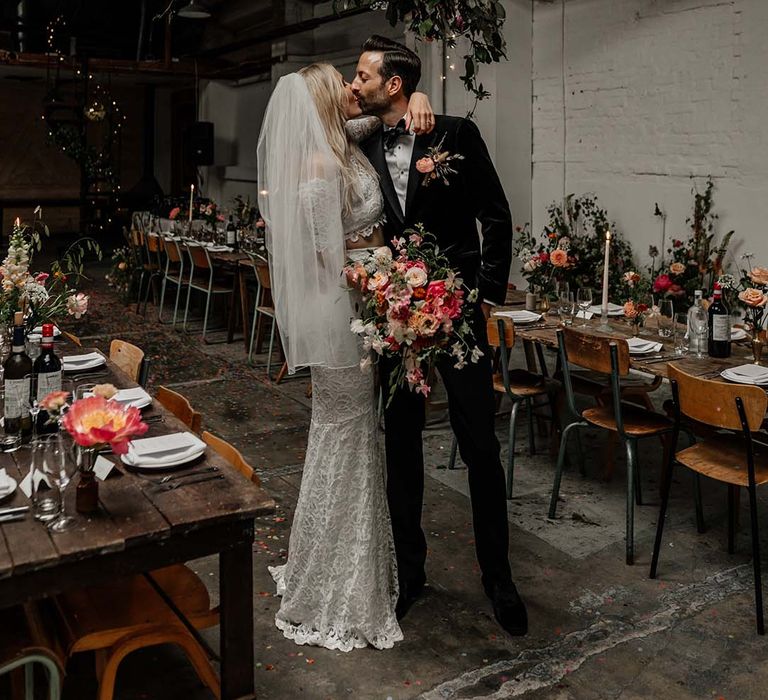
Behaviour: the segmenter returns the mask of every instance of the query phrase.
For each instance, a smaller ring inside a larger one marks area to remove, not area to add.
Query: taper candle
[[[607,317],[609,300],[608,298],[609,276],[609,264],[610,248],[611,234],[610,229],[606,230],[603,279],[602,299],[601,312],[603,317]]]
[[[189,214],[189,222],[191,226],[193,215],[194,192],[195,185],[191,183],[190,189],[190,193]]]

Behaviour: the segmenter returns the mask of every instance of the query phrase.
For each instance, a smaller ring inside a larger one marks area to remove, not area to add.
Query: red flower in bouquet
[[[657,293],[664,293],[668,291],[673,284],[671,278],[666,274],[660,274],[656,279],[653,284],[653,291]]]
[[[116,402],[108,400],[100,396],[92,396],[74,402],[62,419],[61,423],[77,444],[83,447],[91,448],[109,444],[116,454],[125,454],[128,450],[128,442],[133,438],[144,434],[149,426],[141,421],[141,411],[134,407],[125,407]]]
[[[441,356],[452,356],[457,367],[463,367],[467,361],[477,362],[483,353],[476,347],[469,322],[471,310],[466,303],[478,300],[476,289],[466,295],[462,282],[443,255],[436,250],[433,237],[420,227],[406,233],[406,237],[394,240],[395,254],[383,247],[375,250],[363,261],[349,262],[344,271],[350,284],[359,290],[363,298],[362,318],[352,321],[351,330],[362,337],[364,347],[376,354],[399,358],[399,369],[393,374],[390,397],[397,386],[408,385],[412,390],[427,396],[430,390],[425,368]]]
[[[170,220],[174,220],[178,218],[178,217],[181,212],[180,207],[175,207],[170,210],[169,214],[169,218]]]

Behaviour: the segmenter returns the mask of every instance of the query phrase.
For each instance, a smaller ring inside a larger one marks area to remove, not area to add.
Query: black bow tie
[[[383,138],[384,140],[384,146],[385,150],[393,150],[399,137],[408,134],[408,131],[405,127],[405,120],[401,119],[394,128],[385,129]]]

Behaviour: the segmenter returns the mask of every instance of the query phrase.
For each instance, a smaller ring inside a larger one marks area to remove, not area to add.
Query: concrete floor
[[[298,645],[283,638],[272,622],[279,603],[266,567],[284,560],[299,485],[310,410],[306,377],[291,378],[277,387],[245,365],[242,344],[195,346],[227,369],[208,380],[166,377],[164,382],[186,395],[204,414],[204,427],[232,441],[258,469],[265,489],[279,502],[276,515],[258,521],[254,554],[256,686],[258,697],[269,700],[350,698],[380,700],[475,698],[486,700],[515,697],[564,699],[651,698],[768,698],[764,639],[756,635],[748,532],[742,527],[735,556],[726,553],[726,489],[705,484],[707,532],[700,536],[695,529],[690,475],[680,472],[675,482],[658,581],[647,578],[658,505],[659,445],[651,442],[640,449],[646,504],[636,511],[636,565],[624,565],[625,463],[620,459],[611,482],[603,480],[602,436],[588,432],[582,441],[587,458],[587,477],[570,470],[564,477],[557,520],[546,518],[553,471],[546,437],[537,437],[537,455],[528,457],[525,422],[519,428],[515,497],[509,502],[510,554],[515,581],[528,606],[531,630],[526,638],[510,638],[497,626],[480,586],[473,545],[465,471],[445,471],[451,440],[448,427],[438,414],[425,435],[427,467],[424,522],[429,542],[428,591],[402,622],[405,640],[389,651],[357,650],[347,654]],[[160,648],[132,655],[125,663],[118,682],[119,699],[196,700],[210,697],[179,654],[171,649]],[[87,698],[94,687],[88,658],[73,663],[67,698]],[[216,597],[218,588],[216,560],[203,560],[193,563]],[[498,417],[497,429],[506,459],[507,415]],[[748,525],[747,499],[742,499],[741,523]],[[175,334],[167,327],[150,326],[152,333]],[[106,339],[94,334],[83,343],[99,344]],[[214,646],[218,642],[216,630],[205,634]]]

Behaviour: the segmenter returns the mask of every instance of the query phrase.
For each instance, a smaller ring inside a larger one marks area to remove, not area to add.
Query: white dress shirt
[[[405,215],[406,198],[411,160],[415,141],[415,134],[411,131],[398,137],[394,148],[390,150],[385,148],[385,158],[395,191],[397,195],[403,215]],[[385,127],[385,131],[390,130]]]

